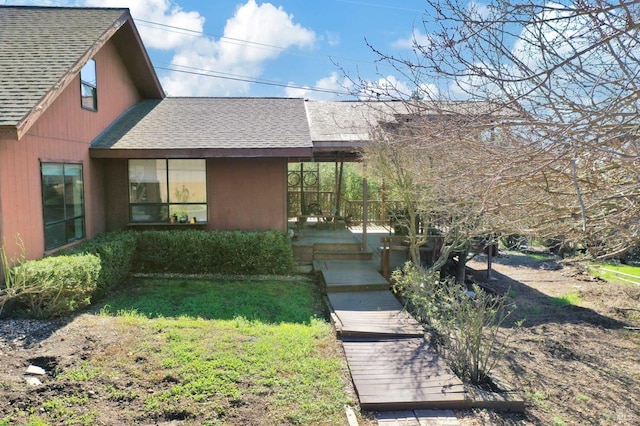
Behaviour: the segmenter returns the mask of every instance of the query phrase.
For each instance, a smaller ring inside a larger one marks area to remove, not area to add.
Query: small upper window
[[[90,59],[83,67],[80,72],[81,88],[81,106],[86,109],[97,111],[97,90],[96,67],[94,59]]]

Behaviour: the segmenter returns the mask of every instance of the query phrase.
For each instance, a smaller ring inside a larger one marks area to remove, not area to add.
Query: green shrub
[[[183,230],[185,231],[145,231],[138,234],[134,268],[137,272],[161,272],[195,274],[258,275],[288,274],[293,270],[294,262],[290,241],[287,234],[273,231],[261,232]]]
[[[486,383],[492,370],[503,354],[509,334],[499,334],[500,327],[511,312],[506,304],[506,296],[496,297],[488,294],[474,284],[473,295],[464,292],[462,287],[451,280],[441,281],[411,263],[407,263],[403,271],[396,270],[392,276],[395,283],[394,290],[402,295],[407,301],[409,307],[430,330],[434,336],[434,341],[450,367],[462,380],[476,384]]]
[[[26,262],[24,254],[20,259],[9,261],[1,250],[0,259],[4,267],[4,287],[0,289],[0,314],[6,303],[23,307],[31,315],[42,317],[55,317],[69,314],[90,304],[91,300],[101,296],[124,281],[133,269],[139,272],[163,272],[189,274],[266,275],[288,274],[292,271],[295,264],[288,235],[281,232],[252,232],[226,231],[212,232],[192,230],[179,231],[155,231],[133,232],[129,231],[109,233],[62,250],[50,257]]]
[[[99,257],[91,254],[81,255],[59,256],[24,262],[14,268],[14,274],[20,278],[19,285],[12,288],[13,298],[17,303],[25,308],[30,315],[41,317],[57,317],[67,315],[90,304],[92,295],[96,289],[101,267]]]
[[[137,233],[130,231],[117,232],[107,233],[93,239],[85,241],[75,246],[60,251],[55,255],[96,254],[100,259],[100,274],[98,279],[95,297],[102,297],[108,290],[116,287],[126,280],[131,270],[132,263],[136,248]]]

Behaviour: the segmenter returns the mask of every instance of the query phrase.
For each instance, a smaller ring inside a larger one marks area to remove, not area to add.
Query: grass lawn
[[[640,266],[636,266],[616,264],[598,263],[593,263],[588,269],[590,273],[608,281],[640,285]]]
[[[91,399],[82,401],[51,399],[44,419],[62,424],[82,424],[95,411],[114,409],[113,405],[122,404],[121,417],[129,410],[132,415],[113,421],[150,422],[183,421],[187,424],[345,424],[344,404],[355,404],[345,382],[345,364],[331,327],[324,318],[320,294],[315,284],[302,278],[297,280],[213,281],[150,279],[136,280],[130,287],[100,304],[102,308],[95,318],[97,322],[110,324],[118,334],[118,342],[107,345],[59,374],[55,380],[77,383],[88,382],[98,395],[106,396],[110,406],[90,408]]]

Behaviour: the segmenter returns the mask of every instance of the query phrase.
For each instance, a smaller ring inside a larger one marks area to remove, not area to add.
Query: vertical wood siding
[[[108,42],[95,56],[97,77],[98,112],[82,109],[80,105],[80,85],[79,76],[64,90],[20,141],[0,140],[0,198],[2,205],[2,212],[0,228],[10,253],[16,252],[13,242],[17,234],[24,240],[28,258],[42,257],[44,250],[44,237],[41,186],[40,161],[67,162],[81,162],[83,166],[85,201],[86,234],[89,239],[105,230],[105,212],[102,164],[89,158],[89,146],[98,135],[125,111],[139,101],[139,95],[125,68],[122,60],[112,43]]]
[[[287,231],[286,199],[286,181],[287,159],[283,158],[260,159],[256,158],[244,158],[211,159],[207,159],[207,187],[208,219],[207,230],[236,230],[259,231],[270,230]],[[128,163],[126,159],[103,160],[105,175],[105,202],[108,207],[106,222],[108,231],[124,229],[128,226]],[[163,158],[162,154],[158,152],[158,158]]]
[[[283,158],[268,158],[264,159],[254,158],[240,159],[210,159],[207,164],[208,180],[209,229],[240,230],[249,230],[253,231],[272,230],[286,231],[287,224],[286,201],[286,180],[287,160]]]

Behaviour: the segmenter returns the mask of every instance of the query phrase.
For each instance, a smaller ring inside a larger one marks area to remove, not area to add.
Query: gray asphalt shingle
[[[18,7],[8,6],[0,6],[0,126],[7,125],[16,126],[29,112],[66,74],[91,47],[98,41],[101,36],[125,14],[128,9]]]
[[[311,148],[312,144],[306,117],[303,99],[279,98],[202,98],[166,98],[162,100],[147,100],[137,105],[125,114],[94,142],[92,148],[115,149],[231,149],[278,148]]]
[[[369,140],[369,134],[372,127],[382,122],[394,122],[396,114],[407,114],[407,107],[401,102],[378,102],[344,101],[339,102],[331,101],[309,101],[305,103],[312,140],[316,142],[338,142],[361,141]]]

